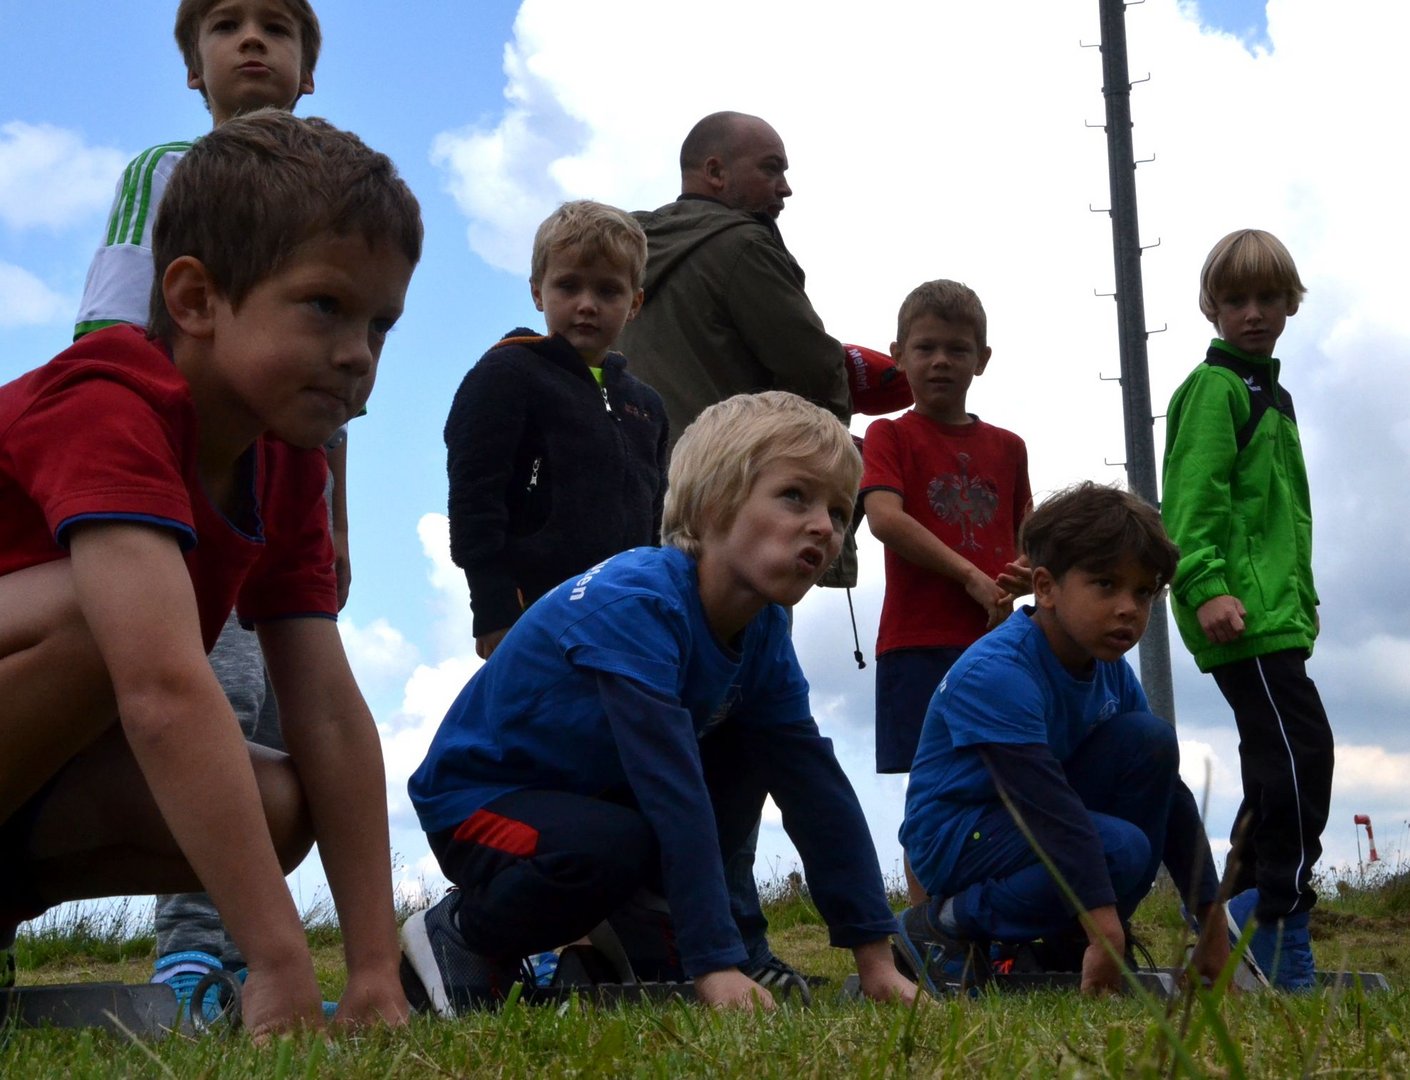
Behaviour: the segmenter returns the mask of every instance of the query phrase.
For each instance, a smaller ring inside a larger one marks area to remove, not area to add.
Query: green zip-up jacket
[[[1168,408],[1162,512],[1167,531],[1182,551],[1171,589],[1176,623],[1200,670],[1287,649],[1311,650],[1317,633],[1316,596],[1311,566],[1312,531],[1309,489],[1291,398],[1278,382],[1279,360],[1252,356],[1216,338],[1203,362],[1176,391]],[[1196,615],[1200,605],[1226,593],[1239,598],[1246,610],[1244,634],[1231,643],[1215,644],[1206,637]]]

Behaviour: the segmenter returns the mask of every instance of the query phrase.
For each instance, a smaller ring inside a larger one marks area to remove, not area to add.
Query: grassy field
[[[378,1077],[391,1076],[875,1077],[886,1076],[1410,1076],[1410,998],[1400,987],[1410,965],[1410,874],[1355,887],[1331,887],[1312,919],[1319,966],[1384,972],[1397,988],[1388,993],[1328,992],[1302,997],[1197,994],[1169,1004],[1128,997],[1091,1001],[1066,992],[924,1001],[918,1009],[839,1002],[836,991],[850,968],[850,954],[826,947],[824,930],[809,903],[782,890],[768,904],[775,950],[803,969],[829,977],[811,1010],[787,1005],[773,1014],[722,1014],[679,1003],[614,1009],[509,1007],[450,1022],[420,1018],[406,1031],[331,1037],[311,1033],[257,1048],[241,1037],[172,1038],[150,1045],[94,1032],[12,1031],[0,1035],[0,1077],[168,1076]],[[146,915],[137,909],[43,925],[20,939],[20,984],[110,979],[143,982],[151,971],[153,940],[130,932]],[[1174,899],[1159,889],[1138,913],[1137,930],[1160,964],[1173,962],[1185,945]],[[338,996],[342,975],[337,930],[315,911],[309,928],[326,996]]]

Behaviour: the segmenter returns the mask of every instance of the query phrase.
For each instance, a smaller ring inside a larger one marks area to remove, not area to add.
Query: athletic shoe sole
[[[399,933],[403,955],[401,969],[403,988],[411,1004],[424,1010],[428,1009],[445,1018],[452,1018],[457,1015],[441,973],[441,969],[426,928],[426,911],[420,911],[408,918]]]

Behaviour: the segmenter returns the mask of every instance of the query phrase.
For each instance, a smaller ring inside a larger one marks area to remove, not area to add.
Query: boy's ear
[[[205,89],[203,77],[200,72],[193,70],[188,70],[188,88],[200,91],[204,94]]]
[[[1041,609],[1050,610],[1055,607],[1055,596],[1057,581],[1047,568],[1041,566],[1032,569],[1032,590],[1036,604]]]
[[[894,362],[900,365],[904,351],[902,343],[894,341],[889,345],[889,353]]]
[[[314,82],[314,77],[312,71],[307,71],[302,74],[298,90],[299,96],[307,96],[313,94],[315,89]]]
[[[530,279],[531,294],[536,308],[539,312],[544,312],[544,307],[542,296],[541,283],[535,281]]]
[[[627,315],[627,321],[630,322],[637,316],[644,301],[644,289],[637,289],[634,295],[631,306]]]
[[[977,375],[983,374],[992,355],[992,347],[986,346],[978,351],[975,373]]]
[[[215,319],[216,301],[220,295],[203,263],[193,256],[180,256],[167,267],[162,280],[163,299],[172,322],[183,334],[199,339],[212,337]]]

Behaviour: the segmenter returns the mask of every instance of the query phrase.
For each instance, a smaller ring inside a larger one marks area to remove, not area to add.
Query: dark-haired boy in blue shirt
[[[1119,989],[1127,925],[1163,860],[1203,929],[1193,962],[1200,974],[1213,979],[1230,955],[1211,852],[1192,796],[1179,775],[1179,750],[1173,726],[1153,715],[1124,654],[1140,640],[1153,605],[1179,559],[1154,509],[1125,491],[1086,483],[1055,495],[1024,523],[1020,542],[1032,568],[1035,606],[1018,611],[966,651],[941,683],[929,707],[914,764],[900,837],[918,879],[932,899],[907,911],[897,943],[918,975],[982,977],[989,941],[1015,942],[1086,934],[1081,970],[1085,993]]]

